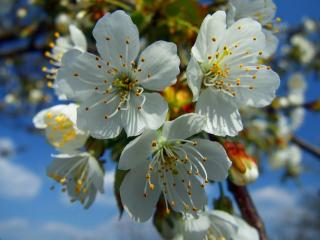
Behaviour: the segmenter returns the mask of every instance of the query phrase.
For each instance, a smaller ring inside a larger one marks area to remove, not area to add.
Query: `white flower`
[[[261,30],[261,26],[258,22],[247,18],[238,20],[227,29],[225,12],[219,11],[212,15],[208,15],[204,20],[202,24],[195,44],[192,49],[192,57],[187,68],[187,72],[188,84],[193,93],[193,101],[198,100],[196,107],[196,112],[207,117],[207,122],[204,130],[209,133],[221,136],[229,135],[234,136],[243,129],[241,118],[238,109],[243,106],[263,107],[269,104],[275,98],[275,92],[279,85],[279,76],[268,67],[263,65],[257,64],[257,57],[262,53],[261,49],[264,49],[265,43],[265,37]]]
[[[228,24],[229,25],[242,18],[251,18],[261,23],[264,27],[263,31],[266,37],[266,45],[263,52],[262,57],[267,58],[274,54],[278,46],[279,41],[277,37],[273,33],[270,29],[270,27],[266,27],[273,22],[275,15],[276,11],[276,7],[273,0],[229,0]]]
[[[83,52],[87,50],[87,42],[83,32],[74,25],[70,25],[69,28],[70,35],[68,36],[60,37],[60,36],[56,39],[55,43],[51,43],[52,50],[51,53],[46,51],[45,55],[51,60],[52,67],[46,68],[48,67],[43,67],[43,71],[47,73],[46,77],[49,79],[55,79],[58,68],[61,66],[61,60],[64,54],[68,51],[72,49],[76,49]],[[54,86],[55,92],[60,100],[65,100],[66,98],[65,94],[61,91],[61,87]]]
[[[283,114],[279,114],[278,117],[278,119],[276,125],[276,136],[281,139],[286,140],[285,142],[289,140],[290,136],[291,136],[292,130],[289,123],[289,119],[285,116]]]
[[[40,102],[41,102],[41,101],[43,98],[44,97],[42,91],[39,89],[32,89],[29,93],[29,100],[31,103],[36,104]]]
[[[280,149],[274,152],[271,156],[269,161],[272,168],[277,169],[283,167],[292,168],[301,164],[302,157],[302,153],[300,149],[300,148],[295,145],[290,145],[282,149]]]
[[[87,42],[85,36],[81,30],[74,25],[70,25],[69,28],[70,36],[60,37],[57,38],[55,44],[52,49],[52,57],[58,61],[56,62],[60,62],[64,53],[65,53],[71,49],[77,49],[83,52],[87,51]]]
[[[299,49],[299,58],[301,62],[301,63],[306,64],[310,63],[312,61],[316,54],[316,48],[313,43],[303,36],[299,34],[295,34],[291,39],[291,44]]]
[[[145,128],[158,129],[164,121],[168,110],[167,104],[158,93],[152,93],[148,91],[159,91],[176,82],[176,77],[179,72],[179,65],[180,61],[177,55],[177,49],[175,44],[163,41],[158,41],[148,47],[141,53],[137,65],[135,61],[139,53],[139,34],[137,28],[133,23],[130,17],[124,12],[119,10],[100,19],[93,30],[93,35],[97,42],[97,47],[101,58],[86,52],[84,53],[76,50],[72,50],[65,54],[62,60],[62,66],[58,73],[56,84],[66,95],[70,99],[80,100],[80,107],[78,111],[78,124],[81,128],[89,130],[92,137],[105,139],[116,137],[123,127],[129,137],[139,135]]]
[[[289,113],[289,117],[291,121],[291,122],[290,126],[292,131],[294,131],[301,127],[302,123],[303,124],[305,116],[305,111],[304,107],[298,107],[294,109]]]
[[[303,24],[305,31],[309,33],[313,33],[316,32],[317,28],[318,28],[317,24],[313,19],[306,17],[304,17],[303,20]]]
[[[303,74],[299,73],[294,73],[289,79],[287,84],[289,92],[288,97],[289,102],[294,105],[296,105],[303,104],[304,102],[305,97],[305,93],[307,86],[307,84]]]
[[[77,104],[67,104],[69,105],[60,104],[52,107],[41,111],[33,118],[33,122],[36,128],[45,130],[45,133],[49,143],[62,152],[68,153],[76,151],[84,145],[88,137],[88,135],[83,131],[77,128],[76,124],[77,112]]]
[[[239,240],[259,240],[259,236],[257,230],[249,225],[245,221],[238,217],[229,214],[223,211],[215,210],[210,211],[202,213],[198,219],[190,217],[184,220],[184,228],[177,229],[178,234],[174,240]]]
[[[48,166],[47,171],[47,175],[55,180],[64,186],[63,191],[67,191],[67,192],[71,199],[71,201],[79,201],[83,204],[86,209],[94,202],[98,191],[102,194],[104,190],[103,186],[104,178],[104,173],[100,165],[97,160],[94,156],[87,152],[83,152],[81,153],[67,154],[63,154],[53,155],[54,159],[52,163]]]
[[[226,178],[231,163],[226,154],[225,150],[220,144],[203,139],[198,139],[186,140],[191,136],[200,132],[204,122],[204,118],[196,114],[186,114],[179,117],[173,121],[165,122],[161,131],[146,130],[143,134],[132,141],[126,146],[121,155],[118,168],[125,170],[130,169],[123,182],[120,188],[121,199],[124,207],[132,218],[141,222],[148,220],[151,216],[161,193],[163,193],[168,213],[170,211],[169,206],[177,212],[195,214],[206,205],[207,199],[204,189],[209,180],[220,181]]]

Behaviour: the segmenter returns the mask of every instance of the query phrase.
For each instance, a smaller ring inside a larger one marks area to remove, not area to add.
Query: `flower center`
[[[176,200],[183,204],[185,211],[198,211],[198,208],[195,207],[192,198],[192,189],[196,179],[202,179],[201,188],[203,188],[208,182],[207,174],[203,163],[208,159],[204,156],[193,146],[197,145],[196,141],[185,140],[181,139],[173,139],[164,141],[160,139],[152,141],[152,148],[154,149],[146,176],[146,184],[144,190],[144,196],[148,197],[148,191],[152,190],[156,187],[152,181],[157,177],[159,185],[163,193],[166,205],[167,212],[170,212],[169,203],[173,208],[176,204]],[[180,194],[182,190],[184,193]]]
[[[110,68],[108,71],[109,74],[113,75],[113,81],[104,80],[105,85],[103,91],[101,91],[99,86],[95,87],[95,91],[101,94],[104,97],[90,106],[86,107],[85,110],[88,111],[93,108],[101,104],[112,104],[114,107],[113,111],[105,112],[104,117],[106,120],[111,118],[115,116],[119,111],[123,110],[127,110],[130,106],[130,99],[132,98],[132,94],[134,94],[138,97],[143,97],[139,100],[134,101],[136,106],[138,110],[141,110],[143,105],[145,101],[145,96],[142,94],[144,90],[138,83],[138,80],[134,79],[134,75],[130,70],[121,72],[119,72],[118,68]]]
[[[112,86],[119,90],[120,91],[130,91],[136,86],[138,81],[137,80],[133,80],[129,75],[130,74],[124,73],[120,73],[112,82]]]
[[[234,82],[228,79],[230,75],[230,71],[229,67],[225,64],[223,63],[223,59],[227,56],[228,56],[232,55],[232,51],[227,47],[225,46],[222,51],[222,52],[217,51],[215,55],[216,56],[208,56],[208,62],[203,63],[201,66],[202,70],[204,74],[203,85],[205,87],[211,87],[218,90],[223,91],[230,95],[234,96],[236,94],[233,90],[232,86]]]
[[[62,147],[69,142],[75,139],[77,135],[76,136],[76,131],[75,131],[73,122],[66,116],[63,114],[55,115],[55,117],[52,113],[48,112],[45,117],[45,121],[48,127],[49,135],[48,134],[48,139],[51,144],[56,147]]]

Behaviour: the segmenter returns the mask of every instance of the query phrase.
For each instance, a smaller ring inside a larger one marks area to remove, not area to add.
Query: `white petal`
[[[164,123],[168,110],[168,106],[166,102],[162,96],[160,94],[156,93],[144,93],[145,98],[146,98],[145,102],[140,111],[141,117],[144,121],[146,127],[152,129],[157,129]]]
[[[272,56],[276,51],[279,44],[279,40],[278,39],[272,32],[273,31],[266,30],[264,29],[263,31],[265,35],[266,39],[266,45],[264,50],[263,51],[262,57],[264,58],[268,58]]]
[[[196,106],[196,112],[201,115],[206,116],[206,124],[204,128],[206,132],[220,136],[234,136],[238,134],[243,128],[241,119],[240,114],[237,108],[224,98],[223,93],[208,88],[202,91]]]
[[[111,14],[107,14],[98,21],[93,31],[93,35],[96,41],[97,48],[100,55],[105,61],[110,61],[112,66],[119,67],[124,63],[128,66],[133,59],[134,61],[139,52],[140,46],[138,29],[129,16],[123,10],[118,10]],[[119,58],[122,54],[123,59]]]
[[[145,123],[143,118],[138,107],[141,106],[142,101],[143,97],[137,97],[134,93],[130,93],[130,101],[127,106],[126,110],[121,111],[121,123],[126,132],[126,133],[128,137],[135,136],[139,135],[143,130],[145,127]]]
[[[155,187],[152,191],[147,186],[147,197],[144,197],[144,192],[146,181],[146,175],[148,168],[148,162],[144,162],[135,168],[129,171],[125,177],[121,185],[120,190],[120,194],[122,203],[125,209],[128,213],[130,217],[139,222],[144,222],[148,220],[152,215],[154,211],[155,206],[159,198],[161,191],[156,178],[154,178],[155,174],[152,174],[151,180]]]
[[[202,70],[194,57],[191,57],[187,67],[187,73],[186,71],[188,85],[192,92],[193,96],[193,100],[194,102],[198,100],[199,94],[200,93],[203,76]]]
[[[241,18],[250,17],[264,24],[271,22],[275,15],[276,9],[276,7],[272,0],[253,0],[255,1],[249,0],[230,0],[229,2],[231,6],[233,6],[235,13],[234,11],[233,15],[236,21],[237,20]]]
[[[89,155],[88,158],[89,171],[88,174],[89,178],[92,179],[92,182],[97,189],[102,193],[104,192],[104,173],[101,168],[101,167],[98,162],[93,156]]]
[[[222,235],[225,239],[236,240],[238,240],[237,235],[238,229],[238,225],[234,217],[231,215],[223,211],[217,210],[213,210],[215,211],[210,212],[209,216],[211,220],[212,224],[215,228],[218,228]]]
[[[202,116],[194,113],[190,113],[188,114],[184,114],[172,121],[168,121],[164,123],[162,131],[162,135],[167,139],[185,139],[191,136],[200,132],[203,128],[205,123],[205,118]]]
[[[33,123],[35,127],[36,128],[40,129],[44,129],[48,126],[47,125],[45,122],[45,118],[46,114],[51,110],[49,109],[46,109],[42,110],[36,114],[33,118]]]
[[[64,92],[66,96],[70,99],[77,100],[84,100],[94,92],[96,87],[100,87],[104,90],[106,87],[105,80],[109,80],[106,73],[107,69],[106,64],[98,57],[92,54],[84,52],[84,54],[78,50],[73,49],[64,54],[61,67],[58,72],[55,83],[56,88],[59,88],[59,93]],[[67,89],[61,89],[67,86]]]
[[[142,86],[147,89],[151,90],[160,91],[176,82],[176,77],[180,72],[179,68],[180,60],[177,54],[177,48],[175,44],[170,42],[161,41],[157,41],[146,48],[141,54],[139,58],[138,69],[142,70],[137,72],[136,76]]]
[[[52,115],[59,114],[65,114],[71,121],[75,120],[76,116],[76,104],[71,104],[67,105],[63,104],[59,104],[49,108],[42,110],[35,115],[33,119],[33,123],[35,127],[39,129],[43,129],[47,127],[47,125],[45,121],[45,118],[47,113],[51,113]]]
[[[181,173],[181,168],[179,174],[179,175],[188,182],[188,181],[191,183],[192,187],[190,191],[192,192],[191,196],[188,195],[187,199],[183,199],[188,203],[189,201],[190,206],[193,207],[194,207],[199,210],[203,210],[204,208],[207,204],[207,196],[204,189],[201,186],[202,183],[198,180],[196,176],[192,175],[191,176],[186,173],[186,171],[182,171]],[[192,212],[192,209],[189,210]],[[185,190],[186,192],[186,187]]]
[[[134,168],[138,165],[145,162],[150,156],[152,152],[152,141],[156,139],[157,135],[155,131],[149,130],[145,130],[143,134],[137,137],[129,143],[126,146],[123,150],[120,157],[118,168],[124,170],[126,170]]]
[[[74,47],[78,49],[83,51],[87,51],[87,42],[85,36],[81,30],[74,25],[70,25],[69,28],[70,33],[71,37],[72,40],[75,46]]]
[[[242,219],[237,217],[234,217],[236,222],[238,226],[237,238],[235,239],[240,240],[259,240],[259,235],[256,229],[252,227]]]
[[[90,135],[96,138],[101,139],[106,139],[113,138],[119,135],[121,128],[121,121],[120,117],[121,117],[119,112],[112,117],[105,119],[105,115],[110,116],[117,109],[118,105],[119,99],[117,99],[112,102],[108,104],[104,104],[105,97],[99,94],[91,96],[85,103],[82,103],[78,109],[78,115],[77,124],[79,128],[85,130],[89,131]]]
[[[202,62],[208,60],[208,55],[213,55],[216,51],[225,33],[226,29],[226,15],[224,11],[218,11],[211,15],[207,15],[202,24],[201,25],[195,44],[192,48],[192,53],[193,57],[195,57],[197,61]]]
[[[185,229],[184,230],[184,240],[203,240],[207,234],[208,230],[210,226],[210,221],[208,217],[206,215],[202,214],[197,218],[192,217],[194,216],[189,216],[188,219],[184,220],[185,221],[184,224]]]
[[[128,137],[133,136],[139,135],[145,128],[154,129],[158,129],[162,125],[165,120],[167,114],[168,108],[167,104],[161,95],[157,93],[145,93],[140,96],[136,96],[133,92],[130,98],[130,102],[128,106],[128,109],[121,112],[121,119],[122,125],[126,132]],[[144,97],[145,99],[144,104],[143,101]]]
[[[248,18],[244,18],[239,20],[233,24],[228,28],[224,37],[219,46],[221,51],[225,46],[233,53],[226,56],[220,61],[220,65],[227,64],[228,66],[232,65],[236,65],[243,64],[251,62],[256,63],[259,52],[265,50],[265,36],[262,31],[262,27],[258,22]]]
[[[208,177],[209,180],[217,181],[221,181],[225,179],[228,175],[228,171],[231,165],[231,162],[228,157],[224,148],[219,143],[204,139],[194,139],[197,141],[197,145],[194,147],[205,157],[207,157],[207,159],[203,164],[206,170]]]
[[[261,65],[257,66],[253,65],[249,67],[245,66],[241,69],[238,67],[239,71],[233,71],[229,78],[230,79],[240,79],[240,86],[234,86],[235,95],[234,99],[238,106],[246,105],[256,107],[263,107],[269,105],[275,97],[276,90],[277,90],[280,84],[280,79],[277,73],[276,73],[270,69],[269,71],[266,66]],[[250,68],[249,72],[244,71],[246,68]],[[258,66],[259,70],[256,69]]]

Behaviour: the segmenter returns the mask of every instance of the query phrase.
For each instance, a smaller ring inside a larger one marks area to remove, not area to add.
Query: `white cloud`
[[[42,183],[40,178],[31,172],[27,169],[23,167],[13,163],[0,158],[0,195],[11,198],[33,198],[39,193]]]
[[[304,193],[296,189],[292,191],[287,189],[276,186],[267,186],[253,191],[252,195],[253,199],[262,218],[272,239],[277,239],[277,233],[286,231],[288,232],[292,231],[294,227],[291,222],[293,222],[301,217],[305,213],[305,209],[301,207],[300,197]]]
[[[280,205],[291,206],[295,204],[295,195],[282,188],[278,187],[270,186],[259,189],[252,193],[254,194],[253,195],[254,199],[260,203],[261,204],[273,204]]]
[[[161,239],[150,221],[148,223],[142,224],[137,223],[127,217],[122,218],[119,222],[117,216],[108,221],[100,224],[95,227],[88,229],[54,221],[36,224],[31,223],[24,219],[11,219],[0,222],[0,227],[1,237],[4,239],[9,239],[40,240],[44,239],[49,240],[63,239],[64,240],[106,240],[104,239],[120,240],[124,239],[129,240],[145,240],[150,239],[157,240]]]
[[[280,222],[283,215],[287,216],[293,211],[294,211],[297,200],[297,196],[289,191],[279,187],[275,186],[270,186],[261,188],[253,192],[252,196],[262,217],[271,228],[272,228],[274,224]]]

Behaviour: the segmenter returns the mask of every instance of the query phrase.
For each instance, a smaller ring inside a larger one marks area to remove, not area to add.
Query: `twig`
[[[310,153],[314,156],[320,160],[320,148],[317,147],[295,136],[293,136],[291,140],[292,140],[293,144],[294,143],[306,151]]]
[[[231,193],[232,193],[239,208],[241,212],[242,217],[251,225],[256,228],[259,234],[260,238],[260,240],[267,240],[267,237],[265,229],[264,224],[256,208],[246,187],[244,186],[238,186],[234,184],[229,180],[228,181],[228,188]]]

